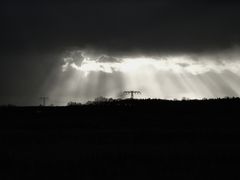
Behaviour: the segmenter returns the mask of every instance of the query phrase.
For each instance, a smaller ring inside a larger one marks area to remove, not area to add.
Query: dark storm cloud
[[[138,1],[100,1],[54,1],[50,2],[46,1],[31,2],[23,1],[4,1],[1,6],[1,17],[2,21],[1,36],[1,52],[11,52],[15,51],[20,52],[32,50],[40,52],[51,51],[58,49],[62,50],[69,47],[91,47],[95,49],[101,49],[106,52],[110,53],[149,52],[167,52],[171,53],[178,52],[193,52],[219,50],[239,44],[240,38],[240,27],[238,22],[240,15],[240,8],[239,3],[218,1],[207,2],[189,1]]]
[[[68,65],[75,64],[77,66],[81,66],[81,65],[84,60],[83,52],[79,50],[78,51],[74,51],[68,52],[65,54],[65,56],[64,60],[65,66],[70,66]]]

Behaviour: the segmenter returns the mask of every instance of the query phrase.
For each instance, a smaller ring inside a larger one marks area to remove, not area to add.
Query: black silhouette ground
[[[240,128],[239,124],[240,98],[197,101],[174,101],[152,100],[128,100],[97,103],[91,105],[60,107],[0,107],[0,113],[2,118],[0,123],[1,157],[2,168],[1,179],[82,179],[160,179],[217,179],[221,178],[230,179],[239,177],[240,151]]]

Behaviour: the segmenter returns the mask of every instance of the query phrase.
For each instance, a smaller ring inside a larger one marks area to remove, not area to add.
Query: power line
[[[141,94],[141,92],[139,91],[124,91],[123,94],[130,94],[131,95],[131,99],[134,99],[134,94]]]
[[[48,99],[48,97],[42,96],[44,97],[40,97],[40,99],[42,102],[41,106],[42,104],[42,106],[46,106],[46,103]]]

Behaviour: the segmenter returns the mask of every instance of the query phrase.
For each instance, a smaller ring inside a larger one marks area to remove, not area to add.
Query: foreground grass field
[[[97,179],[101,177],[108,179],[154,179],[158,178],[169,179],[181,178],[186,179],[208,179],[229,178],[238,176],[240,161],[240,127],[239,123],[240,101],[237,97],[232,99],[225,99],[196,101],[132,100],[127,100],[95,103],[88,105],[60,107],[0,107],[1,118],[0,129],[1,161],[3,166],[1,175],[1,179],[70,179]]]

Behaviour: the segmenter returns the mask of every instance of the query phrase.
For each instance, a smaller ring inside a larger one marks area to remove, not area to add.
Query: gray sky
[[[210,89],[216,96],[237,95],[239,76],[238,72],[230,68],[239,63],[240,26],[239,22],[240,16],[240,4],[233,1],[175,1],[171,0],[155,1],[93,1],[34,1],[9,0],[1,1],[0,10],[1,27],[0,32],[0,80],[1,84],[0,93],[0,104],[10,103],[19,104],[39,104],[38,97],[47,94],[56,93],[54,99],[60,101],[58,95],[65,98],[82,96],[84,100],[100,95],[105,95],[113,89],[116,95],[116,89],[122,89],[127,88],[125,79],[127,75],[120,71],[114,71],[110,74],[104,71],[90,72],[89,76],[79,77],[82,81],[71,79],[76,70],[69,68],[68,72],[62,73],[63,58],[70,56],[69,52],[83,50],[87,57],[95,59],[104,55],[109,58],[99,60],[112,61],[117,58],[122,59],[129,57],[135,58],[140,56],[149,57],[164,57],[171,62],[172,56],[176,57],[187,55],[190,62],[202,62],[202,68],[211,67],[209,71],[195,74],[190,70],[184,72],[191,82],[200,82],[197,84],[193,83],[192,93],[197,86],[208,86],[204,90]],[[169,88],[173,91],[171,97],[184,95],[184,84],[179,78],[180,76],[169,71],[162,75],[165,79],[160,79],[161,83],[167,79],[172,78],[181,85],[177,87],[170,85],[162,85],[161,91],[165,92]],[[75,91],[81,94],[71,92],[64,94],[67,84],[70,80],[76,83]],[[221,66],[212,66],[213,62],[227,67],[220,73]],[[154,70],[155,79],[159,79],[158,73],[163,73]],[[99,87],[99,91],[91,92],[89,89]],[[60,93],[55,90],[60,88],[64,90]],[[118,83],[105,84],[113,81]],[[165,96],[160,93],[160,98]],[[236,64],[231,65],[232,61]]]

